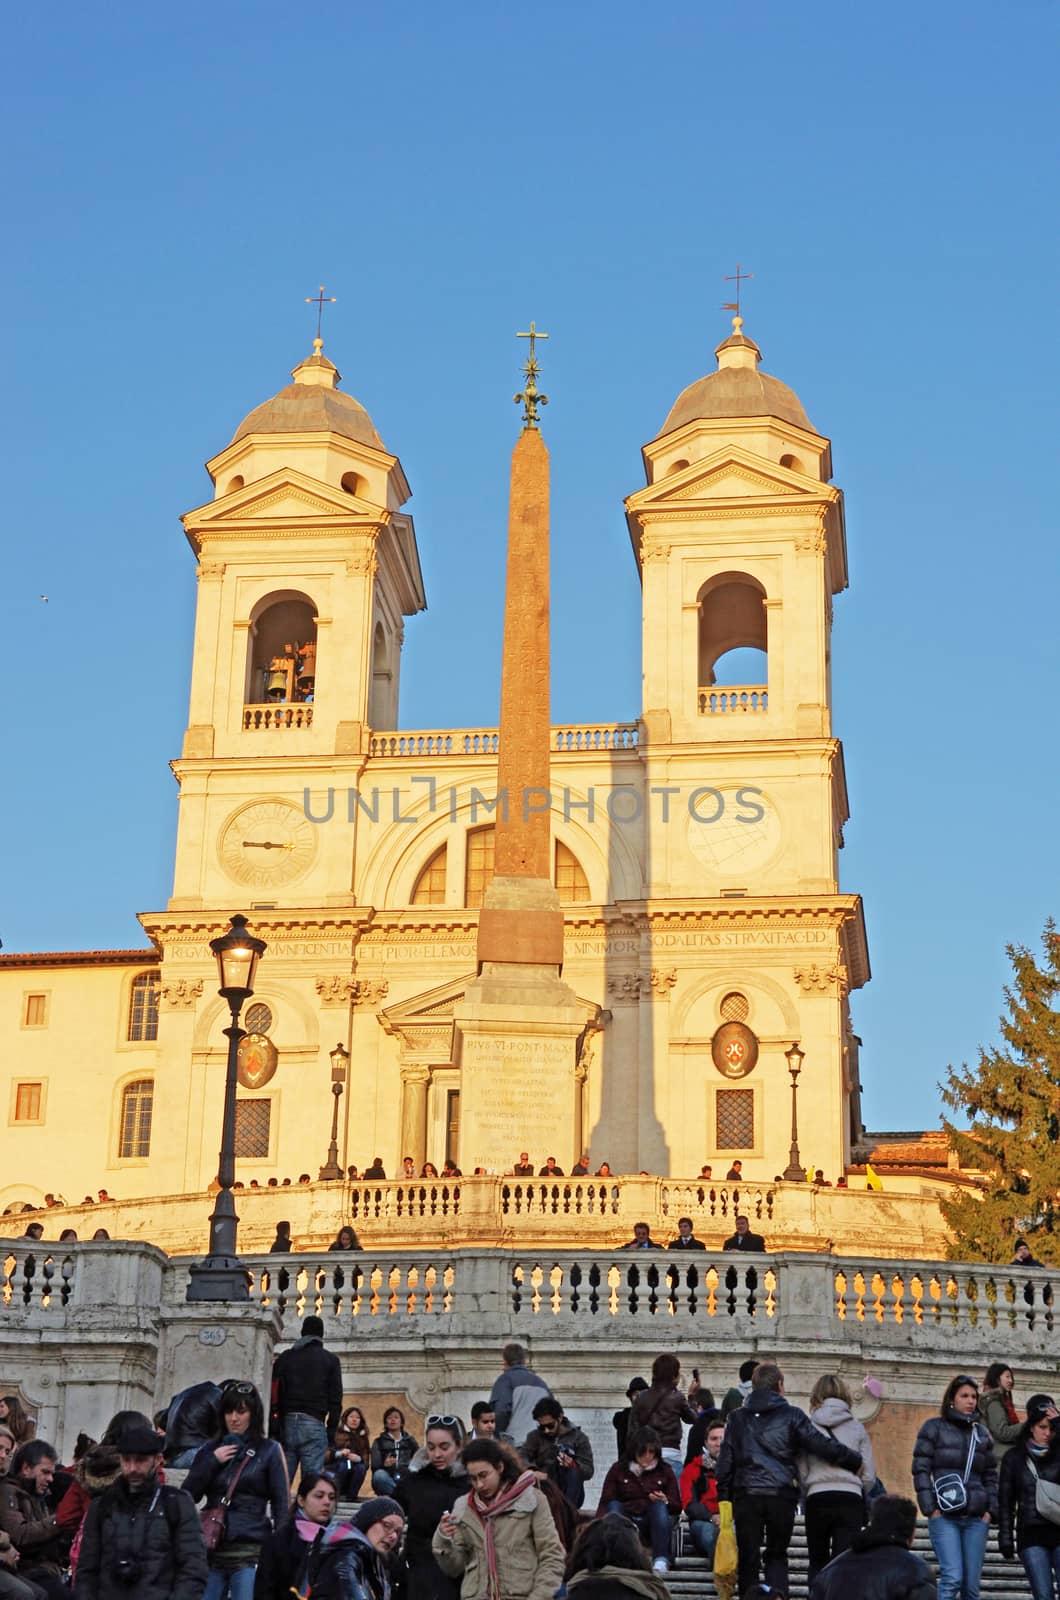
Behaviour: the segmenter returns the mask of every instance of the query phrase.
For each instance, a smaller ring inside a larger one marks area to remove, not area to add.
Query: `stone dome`
[[[342,379],[335,366],[318,351],[301,363],[292,374],[294,381],[248,414],[235,431],[231,444],[252,433],[332,432],[379,450],[386,450],[367,411],[353,396],[341,391],[336,386]]]
[[[692,421],[757,416],[772,416],[812,432],[816,432],[794,391],[778,379],[758,370],[761,353],[757,345],[740,331],[738,317],[734,322],[735,332],[717,347],[718,370],[699,379],[681,392],[656,437],[660,438]]]

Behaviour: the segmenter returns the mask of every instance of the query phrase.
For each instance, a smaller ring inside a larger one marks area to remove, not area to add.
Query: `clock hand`
[[[277,842],[267,841],[263,842],[253,841],[243,841],[243,848],[282,849],[289,850],[293,849],[293,842]]]

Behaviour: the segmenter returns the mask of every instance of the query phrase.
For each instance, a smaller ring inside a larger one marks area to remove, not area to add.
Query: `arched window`
[[[494,875],[495,845],[495,829],[492,824],[469,831],[467,838],[467,846],[465,870],[465,905],[470,908],[481,907],[486,890]]]
[[[446,897],[447,855],[447,846],[443,845],[429,859],[418,875],[412,893],[410,904],[417,906],[444,905]]]
[[[729,572],[717,576],[704,585],[699,594],[699,686],[701,690],[717,684],[767,685],[767,615],[765,607],[765,592],[761,584],[745,573]]]
[[[149,1157],[153,1108],[153,1079],[140,1079],[127,1084],[122,1093],[118,1153],[120,1159]]]
[[[256,607],[251,619],[250,655],[246,699],[247,704],[279,704],[312,701],[315,697],[317,634],[315,605],[305,594],[288,592],[269,596]]]
[[[374,730],[384,730],[395,726],[397,709],[394,691],[394,678],[386,634],[381,623],[377,622],[373,633],[372,662],[372,672],[369,707],[369,725]]]
[[[571,850],[561,841],[557,840],[555,846],[554,880],[561,904],[587,903],[590,899],[590,892],[588,880],[580,862]]]
[[[157,1040],[160,984],[160,975],[156,972],[147,972],[135,975],[131,985],[127,1037],[131,1043]]]

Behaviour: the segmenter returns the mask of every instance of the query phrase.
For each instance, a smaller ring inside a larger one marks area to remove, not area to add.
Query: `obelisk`
[[[575,1074],[577,1042],[588,1020],[573,991],[562,981],[563,915],[551,875],[552,845],[550,817],[549,456],[539,429],[538,407],[548,401],[537,389],[536,330],[531,322],[523,392],[515,399],[524,406],[523,429],[512,453],[499,740],[495,872],[480,913],[477,947],[478,973],[455,1013],[461,1071],[460,1164],[466,1173],[481,1165],[490,1171],[506,1171],[523,1148],[553,1156],[568,1171],[581,1147],[582,1131],[578,1124],[579,1091]]]

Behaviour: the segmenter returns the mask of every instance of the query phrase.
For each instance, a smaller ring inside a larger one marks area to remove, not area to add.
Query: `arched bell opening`
[[[394,691],[394,676],[387,637],[381,622],[377,622],[373,634],[370,693],[369,698],[369,726],[374,730],[386,730],[396,725],[396,709]]]
[[[764,587],[747,573],[731,572],[718,575],[702,586],[697,598],[699,617],[698,644],[698,683],[701,692],[716,685],[739,685],[765,688],[768,684],[768,647],[766,597]]]
[[[268,596],[259,603],[251,617],[247,695],[247,702],[253,704],[271,704],[311,702],[315,697],[317,636],[315,603],[303,594],[289,591]]]

